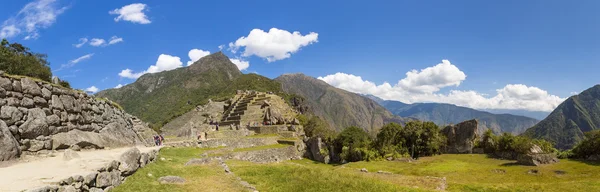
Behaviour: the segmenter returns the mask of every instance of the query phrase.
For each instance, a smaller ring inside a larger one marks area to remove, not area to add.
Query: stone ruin
[[[80,91],[64,88],[58,85],[29,78],[16,77],[0,75],[0,161],[15,160],[23,154],[34,154],[45,151],[72,148],[98,148],[140,145],[152,145],[152,135],[157,134],[145,124],[135,117],[124,112],[119,106],[112,102],[104,99],[96,98]]]
[[[441,130],[441,133],[446,136],[447,140],[447,144],[443,149],[443,153],[452,153],[456,154],[465,153],[473,153],[474,148],[478,133],[478,121],[474,119],[459,123],[459,124],[447,126]]]

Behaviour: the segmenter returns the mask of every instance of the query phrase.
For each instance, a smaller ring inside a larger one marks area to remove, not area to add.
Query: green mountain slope
[[[175,117],[184,114],[198,105],[207,103],[208,99],[216,100],[231,97],[239,89],[248,89],[262,91],[268,91],[279,92],[281,89],[280,84],[272,80],[262,76],[254,74],[242,74],[234,64],[221,52],[218,52],[202,58],[190,66],[162,72],[143,75],[133,83],[118,89],[109,89],[96,94],[100,97],[106,97],[120,104],[127,112],[135,115],[143,120],[152,124],[154,128],[158,128]]]
[[[392,122],[404,123],[410,119],[400,117],[394,115],[375,102],[360,95],[336,88],[320,80],[301,74],[286,74],[274,79],[281,83],[284,91],[291,94],[295,94],[305,98],[311,111],[325,120],[332,127],[339,131],[350,126],[357,126],[362,128],[372,134],[382,127],[385,123]]]
[[[537,123],[539,120],[527,117],[508,114],[495,114],[450,104],[438,103],[422,103],[406,104],[398,101],[384,100],[371,95],[366,95],[366,97],[370,98],[377,102],[394,114],[404,117],[410,117],[425,121],[431,121],[439,125],[455,124],[472,119],[478,119],[480,132],[490,129],[497,133],[509,132],[515,134],[520,134]]]
[[[600,129],[600,85],[596,85],[576,95],[572,96],[559,105],[549,116],[525,132],[525,134],[534,138],[542,138],[554,142],[556,147],[562,149],[567,149],[572,147],[578,142],[582,140],[585,132],[593,130]]]

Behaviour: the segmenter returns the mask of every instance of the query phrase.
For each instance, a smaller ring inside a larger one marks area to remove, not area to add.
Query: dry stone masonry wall
[[[57,85],[28,78],[12,77],[0,73],[0,161],[16,159],[23,153],[33,153],[44,150],[55,150],[71,148],[98,148],[128,146],[143,144],[147,145],[152,143],[152,135],[156,133],[135,117],[126,113],[110,101],[93,97],[83,92],[61,87]]]

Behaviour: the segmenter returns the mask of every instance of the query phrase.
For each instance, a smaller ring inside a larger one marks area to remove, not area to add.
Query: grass
[[[343,168],[339,166],[328,165],[314,162],[309,160],[296,160],[270,164],[261,164],[243,161],[229,160],[227,163],[235,174],[244,180],[254,185],[260,191],[319,191],[380,191],[429,191],[435,188],[426,188],[430,186],[435,186],[435,184],[418,182],[421,178],[411,176],[391,175],[385,175],[373,173],[363,173],[355,169]],[[379,177],[389,177],[384,179]]]
[[[279,137],[279,135],[277,134],[257,134],[253,135],[245,136],[248,138],[264,138],[275,137]]]
[[[217,192],[230,191],[244,191],[244,189],[233,176],[225,174],[222,168],[214,162],[208,165],[194,166],[183,166],[187,161],[193,158],[200,158],[199,154],[212,149],[184,148],[163,148],[160,153],[157,161],[139,170],[133,175],[127,178],[125,182],[113,190],[114,192],[149,191],[168,191],[172,192],[197,191],[213,191]],[[169,175],[178,176],[186,179],[186,183],[181,185],[175,184],[161,184],[157,182],[158,178]],[[160,158],[165,158],[165,161],[160,160]]]
[[[475,154],[471,155],[458,155],[447,154],[438,156],[421,158],[416,162],[411,163],[382,161],[378,162],[356,162],[347,164],[344,166],[355,168],[366,168],[369,170],[382,170],[404,175],[446,177],[450,191],[568,191],[600,191],[600,166],[572,160],[561,160],[561,162],[556,164],[539,166],[525,166],[517,165],[512,161],[488,158],[484,155]],[[539,171],[538,175],[529,174],[528,171],[534,169]],[[567,174],[558,174],[554,171],[565,171]]]
[[[271,145],[266,145],[253,147],[247,148],[237,148],[233,150],[233,152],[237,152],[252,151],[261,150],[270,149],[279,148],[283,148],[291,146],[292,145],[280,144],[275,144]]]

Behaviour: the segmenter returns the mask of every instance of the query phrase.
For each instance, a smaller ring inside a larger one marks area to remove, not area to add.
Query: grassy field
[[[193,158],[200,158],[199,155],[208,150],[204,149],[189,148],[163,148],[160,152],[159,158],[165,158],[165,160],[158,160],[139,170],[133,175],[128,178],[124,183],[113,190],[115,192],[125,192],[138,191],[142,192],[161,191],[177,192],[196,191],[212,191],[216,192],[233,191],[244,191],[244,189],[233,176],[225,174],[222,168],[214,162],[211,164],[203,166],[183,166],[187,161]],[[186,183],[181,185],[173,184],[161,184],[157,182],[157,178],[168,175],[179,176],[186,179]]]
[[[345,166],[355,168],[366,168],[370,170],[384,170],[403,175],[447,177],[449,191],[568,191],[600,191],[600,164],[592,164],[571,160],[561,160],[561,162],[556,164],[539,166],[538,167],[517,165],[512,161],[488,158],[484,155],[477,154],[469,155],[471,154],[455,155],[448,154],[438,156],[421,158],[416,162],[410,163],[381,161],[383,162],[358,162],[346,164]],[[538,174],[530,174],[529,171],[534,169],[537,170]]]
[[[230,168],[235,174],[256,187],[260,191],[434,191],[442,182],[439,178],[446,177],[447,191],[600,191],[600,164],[594,164],[570,160],[562,160],[557,164],[536,167],[516,165],[511,161],[488,158],[484,155],[466,155],[444,155],[421,158],[415,162],[392,162],[388,161],[366,162],[357,162],[340,165],[327,165],[304,159],[264,164],[233,160],[226,161]],[[115,189],[115,191],[240,191],[245,190],[233,176],[225,174],[222,168],[215,163],[198,166],[183,166],[190,158],[199,158],[201,154],[212,150],[216,152],[224,149],[163,148],[158,158],[165,158],[143,168],[127,179],[125,183]],[[169,175],[181,176],[188,181],[182,185],[162,185],[157,182],[157,178]],[[269,146],[241,149],[236,151],[258,150],[262,149],[287,146],[278,144]],[[376,171],[390,172],[395,174],[381,174]],[[368,173],[361,172],[362,167],[368,169]],[[534,169],[537,170],[537,174],[527,173]]]

